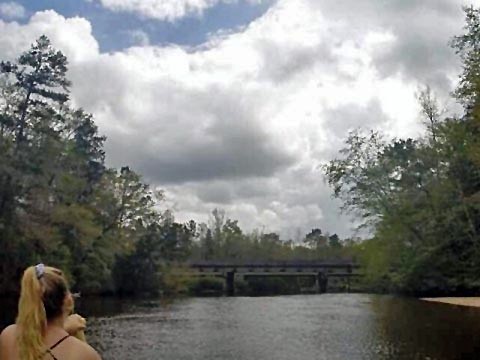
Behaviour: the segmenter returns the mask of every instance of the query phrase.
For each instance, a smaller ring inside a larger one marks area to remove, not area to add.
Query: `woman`
[[[101,359],[97,352],[89,345],[73,336],[85,329],[85,320],[77,315],[70,315],[73,310],[73,298],[68,288],[67,281],[60,270],[40,264],[26,269],[23,275],[16,324],[5,328],[0,336],[0,360],[97,360]]]

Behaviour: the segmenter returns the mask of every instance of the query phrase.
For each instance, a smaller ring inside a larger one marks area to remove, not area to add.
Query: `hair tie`
[[[43,263],[42,263],[35,265],[35,271],[37,279],[40,280],[43,276],[45,272],[45,267]]]

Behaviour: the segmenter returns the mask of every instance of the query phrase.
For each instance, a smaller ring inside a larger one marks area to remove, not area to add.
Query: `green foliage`
[[[452,42],[452,46],[460,57],[463,64],[463,71],[460,77],[460,82],[455,95],[467,108],[473,107],[478,101],[480,86],[480,9],[472,6],[464,8],[466,21],[465,26],[465,34],[455,37]]]
[[[305,261],[315,261],[339,259],[352,260],[354,254],[351,250],[354,243],[347,240],[342,240],[335,234],[331,235],[327,233],[323,234],[320,229],[314,229],[304,237],[303,241],[281,240],[277,233],[261,233],[257,231],[250,233],[244,233],[238,225],[238,221],[227,218],[224,211],[216,209],[212,212],[212,219],[209,224],[198,224],[195,240],[192,245],[190,260],[199,261],[234,262]]]
[[[195,295],[222,295],[224,290],[224,280],[220,278],[210,277],[202,277],[200,278],[192,279],[189,284],[189,293]]]

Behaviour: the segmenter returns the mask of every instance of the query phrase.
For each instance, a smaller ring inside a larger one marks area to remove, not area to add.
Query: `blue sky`
[[[204,43],[209,34],[224,30],[233,30],[248,24],[264,14],[274,2],[274,0],[265,0],[258,3],[254,2],[239,1],[235,3],[227,4],[221,2],[214,6],[205,10],[201,16],[191,15],[177,19],[173,22],[148,17],[132,12],[113,11],[104,7],[98,1],[70,0],[19,0],[14,2],[22,5],[26,10],[26,17],[17,21],[21,23],[26,23],[31,15],[41,10],[52,9],[66,17],[78,16],[89,20],[93,28],[93,34],[99,43],[102,52],[120,50],[135,44],[135,40],[131,37],[131,33],[141,31],[148,35],[151,44],[158,45],[172,43],[180,45],[194,46]],[[6,3],[11,1],[0,1],[0,3]]]

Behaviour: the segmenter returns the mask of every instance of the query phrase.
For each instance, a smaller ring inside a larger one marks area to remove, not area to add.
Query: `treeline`
[[[305,235],[300,235],[298,239],[281,240],[278,233],[263,233],[259,231],[253,231],[245,234],[240,227],[237,220],[227,218],[224,211],[215,208],[208,224],[199,224],[198,229],[198,239],[192,250],[191,260],[196,261],[200,260],[213,261],[250,261],[254,262],[263,261],[293,261],[297,260],[310,261],[319,260],[350,259],[353,255],[351,250],[354,243],[353,239],[340,239],[337,234],[323,233],[321,229],[315,228]]]
[[[463,115],[446,117],[428,87],[419,97],[425,121],[426,136],[416,139],[400,139],[388,140],[382,133],[356,131],[350,134],[339,158],[330,162],[325,168],[328,181],[333,188],[335,196],[343,201],[344,210],[352,212],[364,220],[364,225],[373,230],[375,237],[358,245],[357,249],[364,262],[369,285],[375,290],[392,291],[420,294],[477,294],[480,290],[480,44],[480,9],[470,7],[465,9],[466,17],[465,34],[454,38],[452,45],[462,60],[463,66],[458,87],[453,96],[463,107]]]
[[[130,168],[113,169],[105,166],[104,137],[99,134],[92,115],[73,107],[69,101],[70,83],[66,77],[68,60],[62,53],[53,49],[48,38],[43,36],[14,62],[0,62],[0,294],[15,293],[18,289],[18,282],[24,267],[41,261],[63,269],[68,275],[73,287],[87,293],[133,293],[156,291],[177,286],[171,270],[187,261],[206,260],[309,260],[350,256],[351,242],[341,240],[335,235],[324,234],[317,228],[305,237],[305,243],[297,244],[292,241],[282,241],[276,233],[264,234],[260,232],[244,233],[235,220],[226,218],[222,211],[214,210],[210,224],[198,224],[193,221],[182,224],[175,221],[172,212],[157,210],[163,194],[152,189]]]

